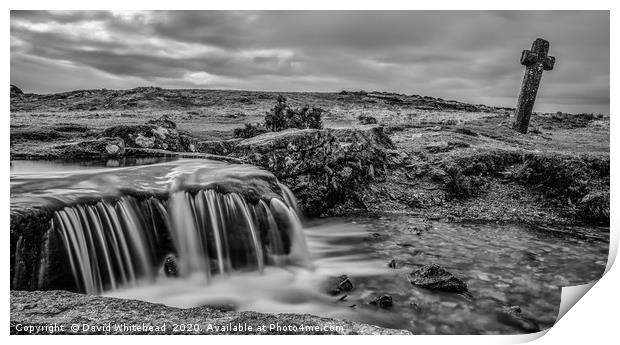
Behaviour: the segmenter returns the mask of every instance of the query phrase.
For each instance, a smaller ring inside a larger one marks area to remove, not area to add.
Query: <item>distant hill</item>
[[[15,85],[11,84],[10,87],[10,96],[11,98],[19,96],[23,94],[23,91]]]
[[[333,102],[342,103],[364,103],[378,105],[435,110],[455,110],[477,112],[495,112],[499,110],[511,110],[507,108],[500,108],[477,104],[477,105],[427,96],[398,94],[386,92],[342,91],[338,93],[292,92],[274,92],[252,91],[197,89],[164,89],[157,87],[141,87],[125,90],[112,90],[104,89],[82,90],[51,94],[42,94],[22,93],[20,89],[11,84],[11,111],[42,111],[46,110],[77,111],[148,109],[182,109],[219,106],[240,103],[247,104],[262,103],[276,99],[277,95],[281,94],[285,96],[294,104],[317,104],[328,108]],[[14,97],[14,87],[16,96],[19,92],[19,97]]]

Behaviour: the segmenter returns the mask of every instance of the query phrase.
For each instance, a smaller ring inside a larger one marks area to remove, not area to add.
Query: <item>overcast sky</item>
[[[528,49],[535,38],[541,37],[550,41],[550,55],[557,57],[555,70],[545,72],[535,110],[540,111],[595,112],[609,113],[610,24],[608,12],[427,12],[423,11],[377,12],[227,12],[205,11],[129,12],[53,12],[11,11],[11,82],[26,92],[44,93],[93,88],[128,88],[151,85],[169,88],[207,88],[288,91],[307,91],[374,90],[426,95],[475,103],[514,107],[524,69],[519,63],[521,50]]]

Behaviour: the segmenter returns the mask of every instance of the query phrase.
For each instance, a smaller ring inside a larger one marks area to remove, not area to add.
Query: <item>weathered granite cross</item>
[[[531,50],[523,50],[521,57],[521,64],[526,66],[526,70],[524,76],[518,101],[515,112],[515,121],[512,128],[522,133],[527,133],[528,127],[540,81],[544,70],[552,70],[555,62],[555,58],[547,55],[549,48],[549,42],[538,37],[533,43]]]

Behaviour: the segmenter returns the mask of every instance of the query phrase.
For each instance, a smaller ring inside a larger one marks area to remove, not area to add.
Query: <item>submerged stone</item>
[[[455,292],[459,293],[468,291],[466,283],[459,279],[439,265],[431,264],[423,267],[410,273],[409,279],[412,284],[430,290],[437,290],[449,292]]]
[[[165,258],[164,262],[163,269],[165,275],[169,277],[177,277],[178,275],[177,265],[176,261],[176,257],[173,255],[169,255]]]
[[[350,279],[347,275],[342,275],[337,277],[330,279],[327,284],[327,292],[332,295],[337,295],[346,292],[352,291],[354,287]]]
[[[510,325],[519,329],[526,333],[539,332],[541,329],[537,322],[523,315],[522,309],[518,306],[502,306],[497,309],[497,317],[499,321],[505,324]]]
[[[387,308],[392,306],[393,304],[392,297],[389,295],[382,295],[372,299],[369,303],[369,304],[374,305],[380,308]]]

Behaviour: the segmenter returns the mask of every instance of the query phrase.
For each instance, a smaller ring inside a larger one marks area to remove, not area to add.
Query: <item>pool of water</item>
[[[124,157],[126,158],[112,159],[90,160],[86,161],[82,160],[71,161],[61,160],[12,160],[10,163],[10,174],[46,174],[52,172],[62,172],[75,171],[89,169],[94,169],[123,167],[145,165],[173,161],[178,158],[164,157]]]
[[[156,284],[110,292],[111,296],[144,300],[184,308],[205,305],[226,305],[234,309],[278,313],[307,313],[369,323],[391,328],[408,329],[418,334],[506,334],[525,333],[552,326],[559,310],[561,287],[587,283],[600,278],[605,268],[608,252],[608,228],[569,228],[560,233],[514,225],[427,223],[400,215],[381,218],[329,219],[311,222],[304,230],[312,258],[312,267],[268,267],[263,274],[247,273],[218,277],[208,285],[200,276],[180,280],[160,276]],[[406,277],[412,270],[430,263],[439,264],[466,282],[469,288],[469,294],[457,294],[425,290],[411,285]],[[324,292],[329,277],[347,274],[354,284],[354,290],[345,295],[331,296]],[[393,307],[382,309],[368,303],[373,297],[389,294],[393,300]],[[522,311],[518,318],[508,315],[501,308],[518,305]],[[388,262],[395,259],[396,269],[388,267]]]

